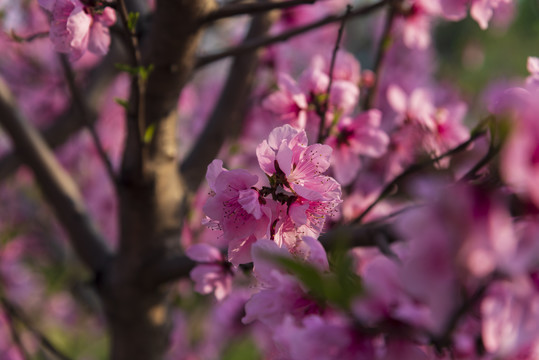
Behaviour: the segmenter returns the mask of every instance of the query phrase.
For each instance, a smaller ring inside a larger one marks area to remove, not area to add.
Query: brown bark
[[[101,290],[111,333],[111,358],[115,360],[146,360],[161,359],[167,350],[171,323],[169,300],[170,287],[148,284],[146,273],[170,255],[179,253],[179,240],[186,200],[185,189],[177,169],[176,133],[177,117],[176,108],[181,90],[190,77],[194,63],[195,53],[201,34],[200,22],[215,6],[212,0],[192,1],[188,0],[174,1],[158,1],[146,47],[142,49],[143,66],[152,65],[154,69],[150,75],[143,91],[144,97],[143,127],[155,126],[154,136],[149,144],[142,143],[137,130],[140,118],[134,113],[128,114],[128,132],[122,166],[122,177],[119,185],[121,234],[119,250],[108,274],[104,278]],[[136,96],[131,96],[131,109],[140,109]],[[131,92],[141,94],[136,81]]]

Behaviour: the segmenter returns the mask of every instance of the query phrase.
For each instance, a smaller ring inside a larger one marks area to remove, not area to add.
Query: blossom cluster
[[[275,90],[264,96],[247,129],[252,138],[264,128],[256,117],[276,126],[256,148],[257,166],[267,175],[267,183],[243,169],[225,170],[217,159],[208,168],[207,178],[211,191],[202,211],[208,216],[203,223],[222,233],[222,243],[229,248],[227,257],[213,246],[195,244],[186,253],[200,263],[191,274],[199,292],[214,293],[225,307],[234,302],[242,323],[271,340],[256,341],[268,358],[275,359],[467,359],[533,359],[539,356],[538,301],[539,234],[537,224],[537,126],[535,101],[539,69],[537,57],[527,59],[530,75],[523,86],[500,89],[489,100],[491,138],[488,150],[480,140],[464,149],[478,162],[500,150],[500,175],[506,185],[502,190],[483,185],[482,179],[490,176],[466,161],[454,164],[446,154],[472,138],[463,121],[468,110],[465,103],[426,74],[421,62],[430,61],[428,52],[417,52],[410,27],[438,15],[454,21],[463,17],[468,6],[482,28],[486,28],[494,9],[505,11],[511,2],[413,2],[402,8],[402,32],[387,57],[388,71],[378,79],[378,94],[370,108],[361,107],[362,94],[371,90],[373,74],[362,69],[352,55],[340,49],[331,70],[331,58],[317,53],[306,68],[294,76],[288,65],[276,69]],[[370,217],[376,221],[385,215],[399,213],[386,224],[394,235],[372,240],[379,246],[352,248],[344,257],[353,264],[342,275],[342,263],[332,261],[320,239],[323,230],[332,234],[333,223],[353,221],[381,194],[383,186],[426,157],[432,159],[436,169],[448,172],[450,180],[437,177],[416,180],[406,189],[408,201],[385,202]],[[417,57],[418,76],[409,76],[392,57],[404,53]],[[252,262],[254,283],[246,294],[241,285],[239,265]],[[338,290],[343,277],[361,279],[361,283],[346,283],[350,292]],[[507,203],[518,203],[520,216],[515,218]],[[316,287],[305,274],[307,268],[319,283]]]
[[[208,217],[207,224],[222,230],[224,239],[228,242],[228,259],[235,265],[251,262],[251,246],[257,239],[266,238],[273,240],[279,247],[284,247],[293,253],[301,246],[302,238],[306,236],[317,238],[323,229],[326,218],[330,218],[341,200],[341,187],[333,178],[323,174],[330,165],[331,147],[322,144],[307,145],[307,137],[304,131],[296,130],[288,124],[273,130],[270,134],[268,140],[264,140],[256,149],[258,161],[268,180],[268,184],[257,187],[259,181],[258,177],[243,169],[231,170],[223,169],[221,160],[216,160],[208,166],[207,178],[211,191],[210,196],[203,208]]]
[[[238,138],[230,139],[206,170],[207,187],[198,191],[183,224],[181,242],[187,256],[197,263],[189,273],[194,283],[179,282],[169,359],[219,359],[239,340],[253,342],[263,359],[484,360],[539,359],[539,103],[539,57],[527,58],[528,78],[510,84],[494,82],[478,99],[484,99],[484,109],[440,78],[432,33],[438,22],[462,20],[469,12],[474,28],[500,30],[510,22],[518,2],[511,0],[401,0],[386,2],[388,29],[380,21],[364,22],[366,43],[378,44],[383,54],[377,67],[357,60],[358,51],[337,50],[338,25],[330,25],[265,49],[250,98],[245,100],[249,107]],[[31,33],[49,29],[49,39],[38,39],[29,46],[0,38],[0,42],[8,51],[0,60],[0,71],[21,105],[21,112],[39,126],[47,125],[67,110],[70,100],[53,49],[76,61],[88,53],[106,55],[111,41],[110,27],[116,22],[115,2],[87,0],[42,0],[17,4],[0,2],[1,25],[6,31],[23,23]],[[60,280],[72,285],[51,263],[55,260],[72,261],[62,242],[40,240],[64,238],[46,214],[35,212],[36,195],[26,170],[17,173],[17,181],[0,190],[5,209],[0,209],[0,286],[4,295],[45,319],[40,325],[72,329],[87,323],[78,298],[87,299],[82,290],[55,292]],[[92,216],[107,239],[117,239],[117,206],[99,156],[86,133],[74,138],[56,153],[60,162],[77,180]],[[221,84],[217,72],[209,71],[185,86],[178,103],[180,128],[176,135],[181,155],[200,133]],[[124,132],[122,108],[111,99],[128,97],[127,78],[113,79],[95,128],[115,168],[120,161]],[[344,10],[345,1],[333,0],[282,10],[269,35],[285,32]],[[0,352],[10,359],[22,359],[16,342],[11,341],[9,314],[0,309]],[[230,44],[241,29],[223,20],[223,28],[209,29],[208,42],[228,40],[221,30],[229,25],[235,29]],[[8,153],[12,146],[1,133],[0,154]],[[95,331],[85,332],[82,337],[98,338],[104,331],[94,324]],[[211,306],[210,312],[192,311],[194,306]],[[374,54],[361,50],[361,60]],[[95,102],[96,94],[87,96],[90,105]],[[340,44],[352,35],[349,28]],[[65,342],[75,341],[66,333]],[[47,298],[43,305],[35,299]]]

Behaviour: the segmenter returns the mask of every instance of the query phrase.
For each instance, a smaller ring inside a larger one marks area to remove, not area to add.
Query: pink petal
[[[331,104],[342,111],[346,114],[352,112],[353,108],[357,105],[359,97],[360,92],[358,87],[352,83],[347,81],[335,81],[332,86],[331,91],[330,100]]]
[[[116,12],[110,7],[105,7],[105,8],[102,13],[102,14],[96,16],[96,20],[103,24],[105,26],[109,27],[115,24],[117,19],[116,18]]]
[[[307,106],[307,102],[305,96],[297,84],[288,74],[284,73],[279,73],[278,78],[278,83],[279,87],[285,91],[300,109],[305,109]]]
[[[254,218],[258,220],[262,217],[262,213],[261,208],[259,201],[259,195],[257,191],[252,189],[243,190],[239,191],[238,202],[246,212],[254,216]]]
[[[322,94],[326,92],[329,82],[329,76],[322,71],[318,68],[311,66],[305,70],[300,77],[299,82],[302,89],[305,93]]]
[[[38,0],[39,5],[50,12],[53,12],[54,7],[57,0]]]
[[[216,186],[216,180],[219,174],[220,174],[224,171],[228,171],[223,168],[223,164],[222,160],[215,159],[208,166],[206,175],[206,179],[209,185],[212,190],[215,190]]]
[[[273,129],[270,134],[268,138],[268,144],[272,149],[277,150],[280,148],[282,142],[285,141],[289,143],[300,131],[287,124],[283,126]]]
[[[321,270],[325,271],[329,270],[329,265],[326,251],[322,245],[318,240],[313,237],[307,236],[303,236],[302,241],[309,247],[309,252],[307,257],[307,261],[317,266]]]
[[[493,8],[490,0],[475,0],[471,7],[470,13],[472,18],[476,20],[482,30],[487,29],[489,20],[493,17]]]
[[[78,3],[73,10],[67,20],[67,29],[70,34],[71,40],[69,44],[71,52],[70,55],[70,59],[74,61],[81,57],[87,49],[90,35],[90,27],[92,24],[93,20],[91,16],[85,13],[82,4]]]
[[[351,152],[349,148],[343,146],[342,148],[338,149],[334,152],[333,159],[333,170],[335,178],[339,183],[344,186],[349,184],[353,181],[357,174],[361,164],[359,156]]]
[[[200,244],[195,244],[189,247],[186,251],[186,255],[191,259],[198,262],[219,262],[223,260],[223,257],[220,251],[216,248],[208,244],[202,243],[198,243]]]
[[[59,0],[55,2],[52,14],[53,20],[51,23],[50,34],[50,38],[55,47],[56,52],[70,53],[70,44],[73,36],[67,28],[67,23],[71,13],[75,9],[75,5],[70,0]],[[88,27],[90,25],[88,21]]]
[[[307,224],[307,217],[306,210],[307,210],[309,206],[308,202],[301,204],[297,202],[295,202],[289,206],[289,215],[292,220],[297,225],[302,225]]]
[[[527,70],[533,75],[539,75],[539,58],[535,57],[528,57],[527,62]]]
[[[398,86],[393,84],[388,87],[387,94],[387,99],[393,110],[400,114],[405,114],[407,110],[408,104],[408,98],[404,91]]]
[[[97,55],[105,55],[108,51],[110,44],[111,39],[110,37],[109,28],[105,26],[99,22],[94,22],[90,30],[90,33],[88,45],[88,50],[93,53]]]
[[[381,156],[386,153],[390,140],[388,135],[381,130],[374,128],[368,128],[362,131],[357,131],[356,135],[353,140],[351,148],[357,154],[365,155],[371,157],[377,158]]]
[[[291,150],[285,142],[283,142],[280,147],[277,153],[276,158],[277,161],[279,165],[279,168],[288,176],[290,175],[292,168],[293,151]]]
[[[265,140],[256,147],[256,153],[259,164],[261,168],[266,174],[271,175],[276,172],[274,165],[275,157],[275,153],[273,149],[269,146],[267,141]]]

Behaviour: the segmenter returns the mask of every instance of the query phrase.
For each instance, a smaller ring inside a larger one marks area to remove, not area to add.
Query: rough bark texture
[[[146,281],[146,273],[171,254],[178,253],[180,232],[185,208],[185,188],[177,170],[176,131],[177,120],[176,107],[181,90],[190,77],[194,62],[195,53],[201,34],[199,23],[214,7],[213,0],[183,1],[164,1],[158,1],[146,47],[142,51],[143,66],[153,65],[154,69],[148,79],[145,91],[144,129],[155,125],[154,136],[149,144],[142,144],[135,130],[137,121],[133,114],[129,114],[127,120],[131,128],[128,133],[122,167],[122,181],[119,188],[121,234],[119,251],[101,286],[101,291],[111,332],[112,353],[111,358],[115,360],[146,360],[161,359],[168,348],[168,339],[171,328],[169,301],[170,288],[163,286],[153,286]]]

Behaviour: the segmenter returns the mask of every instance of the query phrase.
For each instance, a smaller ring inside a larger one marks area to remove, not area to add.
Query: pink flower
[[[288,221],[288,216],[297,226],[306,225],[313,231],[312,236],[318,236],[328,215],[329,217],[341,201],[341,187],[332,177],[322,175],[328,168],[330,163],[331,147],[326,145],[316,144],[306,147],[307,139],[305,132],[297,130],[287,125],[275,129],[271,132],[268,141],[264,140],[257,148],[257,156],[261,167],[269,177],[275,190],[275,200],[287,205],[286,216],[281,215],[272,221],[285,226]]]
[[[218,249],[210,245],[201,243],[193,245],[187,249],[186,254],[189,258],[200,263],[191,270],[190,275],[195,284],[195,290],[202,294],[208,294],[213,292],[217,300],[222,300],[230,293],[232,285],[232,273],[230,268],[225,261],[222,255]]]
[[[528,197],[535,205],[539,205],[539,188],[537,184],[539,180],[539,123],[537,120],[537,112],[539,108],[535,101],[536,95],[532,94],[525,90],[517,88],[518,89],[510,89],[504,93],[509,101],[502,99],[497,107],[503,109],[505,113],[509,113],[510,115],[512,130],[502,150],[501,159],[501,173],[502,177],[512,190],[523,197]]]
[[[215,160],[209,165],[206,177],[212,191],[203,209],[206,214],[212,221],[208,223],[223,230],[223,236],[229,243],[229,255],[228,260],[236,264],[250,261],[249,249],[254,239],[264,236],[267,232],[269,219],[265,205],[265,201],[253,187],[258,181],[258,177],[242,169],[230,170],[223,169],[221,160]]]
[[[295,127],[300,128],[305,128],[307,117],[306,113],[307,107],[307,100],[305,95],[297,85],[296,82],[287,74],[281,72],[278,76],[278,84],[279,90],[269,95],[263,102],[262,106],[276,115],[278,115],[281,120],[291,124]]]
[[[537,320],[539,316],[539,295],[527,278],[522,277],[507,281],[501,281],[491,286],[487,295],[483,300],[480,307],[482,320],[482,338],[487,353],[495,355],[495,358],[512,359],[535,359],[539,353],[539,341],[537,337],[539,330],[539,324]]]
[[[259,239],[252,247],[252,256],[254,264],[254,271],[261,288],[259,292],[253,295],[246,305],[245,310],[245,317],[241,320],[246,323],[258,320],[271,327],[278,326],[287,314],[297,319],[301,319],[308,314],[320,313],[321,309],[316,303],[304,290],[301,284],[294,276],[284,273],[278,266],[272,256],[291,257],[289,252],[281,248],[273,241],[266,239]],[[306,238],[302,253],[298,253],[296,257],[307,262],[311,262],[322,270],[328,270],[327,257],[323,248],[319,242],[314,239]]]
[[[381,117],[380,111],[376,110],[371,110],[358,116],[354,119],[346,118],[342,119],[337,129],[337,134],[329,138],[327,142],[333,149],[333,168],[336,180],[343,185],[347,185],[352,182],[361,166],[360,155],[377,158],[381,156],[386,152],[389,141],[388,135],[380,129]]]
[[[533,91],[536,91],[539,87],[539,58],[535,57],[528,57],[527,62],[527,68],[530,73],[530,76],[526,79],[526,83],[529,88]]]
[[[276,339],[287,352],[287,356],[284,358],[295,360],[312,359],[321,360],[344,359],[351,359],[351,356],[346,356],[346,350],[354,342],[348,329],[342,324],[337,325],[328,323],[324,318],[316,315],[312,315],[305,318],[300,324],[291,317],[286,317],[281,325],[273,334]]]
[[[94,6],[89,6],[78,0],[39,0],[40,5],[51,13],[52,17],[50,33],[50,38],[54,45],[56,51],[69,54],[72,61],[78,60],[87,50],[98,55],[104,55],[108,50],[110,43],[110,35],[108,27],[112,26],[116,21],[116,15],[114,10],[109,7],[102,8],[103,4],[99,3]]]
[[[360,67],[359,62],[350,54],[340,50],[337,56],[332,75],[333,80],[330,92],[329,101],[330,111],[335,113],[348,114],[352,112],[358,101],[359,95]],[[329,71],[330,59],[325,59],[321,56],[315,56],[311,62],[310,66],[302,73],[299,79],[300,88],[307,94],[310,94],[309,102],[315,102],[313,97],[326,94],[329,81]]]
[[[434,110],[431,97],[426,89],[418,88],[412,91],[410,95],[406,94],[403,89],[396,85],[390,84],[387,90],[387,99],[392,108],[399,116],[397,123],[407,122],[408,121],[419,125],[427,129],[432,130],[436,128],[436,125],[432,117]]]
[[[488,28],[488,24],[494,13],[495,8],[496,9],[504,3],[507,4],[511,3],[514,0],[472,0],[472,4],[471,6],[470,13],[473,19],[476,20],[479,25],[482,29]]]
[[[317,144],[306,146],[307,139],[304,131],[299,131],[286,125],[273,130],[269,137],[268,141],[264,140],[257,148],[257,156],[262,169],[270,176],[274,176],[286,190],[290,191],[309,200],[320,200],[324,198],[326,189],[332,186],[335,180],[321,174],[329,168],[332,149],[326,145]]]

